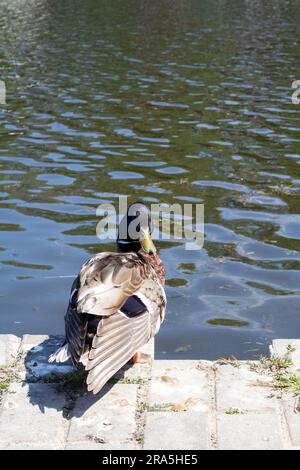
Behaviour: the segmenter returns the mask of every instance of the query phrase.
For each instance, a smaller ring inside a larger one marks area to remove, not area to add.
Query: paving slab
[[[43,383],[28,384],[22,383],[13,383],[10,386],[2,404],[0,416],[0,449],[22,448],[30,449],[38,448],[63,449],[67,424],[63,417],[63,408],[65,405],[65,398],[63,394],[58,394],[51,385]]]
[[[246,414],[235,414],[231,415],[223,414],[219,415],[217,421],[217,437],[218,449],[223,450],[279,450],[284,449],[281,440],[280,422],[277,413],[260,413],[258,414],[250,412]]]
[[[47,335],[38,335],[24,334],[22,338],[21,344],[21,348],[20,349],[22,353],[26,353],[30,350],[34,348],[44,342],[49,340],[49,336]],[[56,337],[56,341],[59,341],[59,337],[57,335]]]
[[[300,448],[300,411],[299,413],[300,400],[292,396],[282,396],[281,401],[283,406],[285,418],[288,426],[289,435],[291,440],[291,444],[292,446]]]
[[[208,370],[199,369],[199,361],[185,360],[161,360],[154,362],[152,370],[152,376],[150,388],[149,404],[149,408],[161,407],[168,404],[178,406],[184,406],[195,411],[207,411],[209,402],[208,379]]]
[[[270,353],[281,357],[285,355],[287,351],[288,346],[292,345],[295,349],[293,352],[289,353],[289,355],[293,363],[293,364],[290,368],[290,369],[296,371],[294,372],[300,373],[300,339],[277,339],[272,341],[272,345],[270,347]]]
[[[139,446],[138,445],[134,443],[126,444],[110,444],[110,445],[93,442],[82,441],[82,442],[71,443],[67,444],[64,450],[98,450],[102,451],[109,450],[139,450]]]
[[[196,411],[188,411],[184,412],[147,412],[144,444],[143,448],[146,450],[201,450],[209,449],[209,434],[207,413]]]
[[[63,336],[33,335],[23,335],[20,349],[24,357],[24,370],[25,374],[21,377],[29,381],[35,379],[44,377],[52,374],[61,375],[75,371],[70,361],[63,363],[49,363],[48,360],[49,356],[62,344]]]
[[[137,393],[138,386],[133,384],[117,384],[110,386],[106,386],[100,394],[95,396],[90,394],[86,394],[78,399],[74,408],[71,414],[71,422],[66,447],[77,445],[81,445],[85,442],[90,445],[98,442],[110,446],[134,444],[134,434],[136,429],[135,416]]]
[[[276,398],[271,396],[272,389],[266,386],[257,386],[258,381],[267,384],[272,382],[272,378],[264,375],[260,375],[256,372],[251,370],[247,364],[243,364],[239,367],[235,367],[231,365],[220,365],[216,367],[216,401],[218,410],[225,411],[233,408],[242,411],[260,411],[273,412],[276,408]]]
[[[14,360],[15,360],[18,354],[19,349],[21,341],[21,338],[18,337],[14,335],[9,334],[7,335],[0,335],[0,367],[2,366],[6,366]]]

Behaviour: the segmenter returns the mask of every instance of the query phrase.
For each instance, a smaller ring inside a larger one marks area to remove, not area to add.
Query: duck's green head
[[[157,251],[151,237],[152,228],[151,215],[150,211],[146,205],[139,202],[129,205],[126,216],[120,222],[117,241],[118,251],[123,252],[137,252],[142,249],[147,253],[155,256]]]

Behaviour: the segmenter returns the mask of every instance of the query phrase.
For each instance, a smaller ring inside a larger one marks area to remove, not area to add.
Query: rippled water
[[[159,356],[216,358],[220,356],[255,357],[266,350],[272,337],[299,337],[300,313],[300,213],[300,107],[291,103],[291,81],[300,79],[299,36],[300,6],[298,1],[191,1],[187,0],[133,1],[84,1],[0,0],[0,77],[7,86],[7,106],[0,106],[0,193],[1,331],[5,333],[57,333],[63,331],[63,318],[72,278],[86,258],[99,251],[114,248],[112,244],[101,244],[95,235],[97,205],[102,202],[116,202],[119,194],[150,202],[205,202],[205,244],[201,251],[186,251],[183,244],[158,242],[167,269],[168,317],[156,343]]]

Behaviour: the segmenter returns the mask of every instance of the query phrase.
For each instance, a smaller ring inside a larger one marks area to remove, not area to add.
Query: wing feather
[[[87,313],[102,316],[109,316],[116,312],[125,302],[129,296],[134,294],[143,284],[152,268],[146,263],[135,253],[128,253],[125,255],[121,253],[102,253],[101,256],[96,256],[83,265],[79,277],[79,285],[76,308],[78,313]]]
[[[128,327],[129,329],[128,321],[124,321],[124,317],[121,315],[116,315],[113,317],[119,317],[119,322],[123,325],[118,328],[115,327],[117,323],[107,322],[104,328],[101,328],[101,334],[96,337],[89,354],[90,363],[87,369],[89,370],[100,361],[104,359],[106,354],[111,354],[119,347],[121,347],[123,343],[128,345]],[[145,334],[145,318],[136,318],[136,320],[132,326],[130,322],[130,326],[135,328],[136,341],[138,345],[142,339],[141,336]],[[112,316],[110,320],[114,320]],[[108,330],[110,334],[106,334]]]
[[[110,378],[124,365],[129,361],[138,349],[150,340],[152,330],[151,327],[150,315],[147,310],[146,312],[137,317],[129,318],[120,312],[116,313],[113,317],[108,317],[104,318],[98,327],[97,336],[94,337],[92,349],[89,356],[89,360],[86,368],[89,372],[87,380],[88,390],[92,391],[96,394]],[[102,335],[102,328],[107,328],[110,332],[110,339],[109,344],[105,342],[108,340],[107,333]],[[91,353],[94,349],[98,349],[99,353],[95,356]],[[112,321],[114,317],[118,317],[119,322]],[[115,327],[116,323],[119,326],[121,322],[122,326]]]
[[[86,338],[88,320],[86,315],[80,314],[73,310],[69,306],[68,310],[65,316],[65,327],[66,339],[68,346],[68,350],[71,356],[71,360],[75,366],[78,362],[84,350],[85,344],[85,336]]]
[[[124,338],[124,340],[117,343],[112,344],[111,343],[109,347],[101,348],[101,354],[98,354],[94,359],[90,359],[86,368],[86,370],[90,370],[95,368],[97,365],[116,354],[122,349],[127,348],[127,344],[128,342],[126,338]]]

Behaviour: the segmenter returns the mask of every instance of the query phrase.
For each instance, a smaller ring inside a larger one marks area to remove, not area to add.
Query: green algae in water
[[[176,278],[166,279],[166,285],[172,287],[183,287],[187,285],[188,283],[188,281],[184,279]]]
[[[249,322],[237,320],[222,318],[215,318],[207,320],[207,323],[211,325],[221,326],[238,327],[245,327],[249,325]]]

